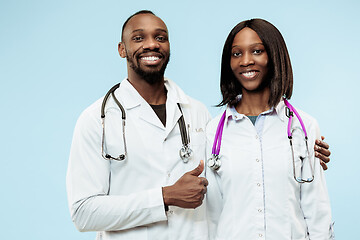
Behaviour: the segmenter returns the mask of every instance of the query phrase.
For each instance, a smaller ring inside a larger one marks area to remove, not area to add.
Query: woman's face
[[[236,34],[232,45],[230,65],[234,75],[238,80],[241,84],[244,90],[249,92],[256,91],[260,91],[265,88],[262,84],[267,76],[268,70],[268,56],[264,46],[262,42],[259,37],[255,31],[247,27],[245,27],[240,31]]]

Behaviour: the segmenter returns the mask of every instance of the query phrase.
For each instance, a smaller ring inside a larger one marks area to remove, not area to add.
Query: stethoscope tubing
[[[126,159],[127,155],[127,151],[125,133],[126,114],[125,110],[120,102],[119,102],[114,93],[116,89],[120,87],[120,83],[118,83],[109,90],[104,97],[101,107],[101,119],[103,132],[102,135],[102,144],[101,149],[103,158],[107,160],[111,159],[121,161]],[[110,94],[121,111],[122,117],[122,126],[123,132],[122,136],[124,144],[124,154],[121,154],[117,157],[113,157],[109,154],[105,153],[105,106],[110,96]],[[190,137],[187,131],[183,113],[181,107],[179,103],[176,103],[181,113],[181,115],[178,121],[178,125],[179,125],[182,142],[182,147],[179,152],[180,156],[184,163],[187,163],[191,157],[193,153],[190,147]]]
[[[186,130],[186,126],[185,121],[184,119],[182,110],[179,103],[177,103],[179,109],[182,115],[179,119],[178,121],[180,128],[180,132],[182,140],[183,145],[186,146],[184,145],[188,146],[190,142],[190,140],[188,134]]]
[[[289,108],[290,112],[296,113],[295,114],[298,119],[300,123],[306,139],[308,138],[307,135],[306,129],[302,119],[296,109],[284,98],[283,100],[284,100],[285,105]],[[291,128],[293,115],[291,114],[289,114],[289,120],[287,130],[288,136],[289,138],[292,137],[292,133]]]
[[[223,128],[225,120],[226,115],[226,111],[225,110],[221,118],[217,127],[216,133],[215,136],[215,140],[213,144],[212,150],[212,154],[219,155],[221,146],[221,142],[222,138]]]
[[[312,175],[312,178],[303,179],[300,177],[296,177],[295,166],[295,160],[293,147],[292,142],[292,133],[291,129],[293,117],[293,112],[298,119],[300,123],[305,136],[306,150],[309,157],[309,152],[307,140],[308,140],[307,134],[304,122],[295,108],[284,98],[283,99],[289,113],[286,114],[289,118],[287,129],[287,132],[290,143],[291,151],[292,151],[293,169],[294,178],[297,182],[302,183],[309,183],[313,181],[314,177],[314,172],[312,166],[310,162],[310,167]],[[219,156],[223,131],[226,115],[226,110],[225,110],[219,121],[215,135],[215,138],[213,144],[212,151],[212,155],[208,161],[208,165],[212,170],[217,171],[221,166],[220,156]]]
[[[105,108],[107,101],[109,98],[110,94],[112,94],[113,98],[116,99],[116,103],[119,107],[122,113],[122,119],[126,119],[126,116],[124,108],[122,106],[116,98],[115,96],[114,98],[114,92],[118,87],[119,89],[120,83],[117,83],[108,91],[104,97],[101,107],[101,117],[102,119],[105,118]]]

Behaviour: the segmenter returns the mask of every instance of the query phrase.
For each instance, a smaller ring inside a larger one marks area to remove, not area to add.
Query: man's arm
[[[75,129],[70,154],[67,178],[67,188],[69,205],[73,222],[79,231],[115,231],[129,229],[136,227],[167,220],[165,211],[166,207],[171,205],[186,208],[195,208],[201,205],[206,192],[207,180],[199,175],[203,172],[204,166],[203,161],[193,170],[186,173],[174,184],[170,186],[161,187],[161,186],[123,195],[109,195],[110,183],[110,161],[103,159],[100,152],[101,146],[101,135],[102,129],[99,120],[85,113],[79,119]],[[145,177],[144,181],[152,181]]]
[[[72,220],[79,231],[114,231],[134,228],[135,227],[167,220],[165,213],[161,186],[151,189],[147,189],[138,192],[121,195],[109,195],[110,183],[110,161],[103,159],[101,155],[101,135],[102,129],[99,120],[90,114],[84,113],[79,119],[75,128],[69,161],[67,176],[67,187],[68,199]]]
[[[329,150],[329,146],[326,142],[322,141],[326,138],[323,136],[321,136],[321,140],[317,139],[315,142],[314,151],[315,149],[315,157],[319,158],[320,162],[321,165],[324,170],[326,170],[328,169],[327,164],[330,160],[330,156],[331,152]]]
[[[169,205],[177,206],[183,208],[195,208],[200,206],[203,202],[204,196],[207,191],[207,187],[208,183],[207,179],[203,177],[197,177],[202,173],[204,169],[204,163],[202,159],[200,164],[193,170],[186,173],[174,184],[170,186],[163,187],[163,197],[165,206],[171,206]]]

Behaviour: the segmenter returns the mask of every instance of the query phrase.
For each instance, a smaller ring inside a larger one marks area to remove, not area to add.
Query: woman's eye
[[[258,50],[254,50],[253,53],[257,55],[261,54],[263,51],[264,50],[256,49]]]
[[[231,54],[235,57],[237,57],[241,56],[241,53],[240,52],[234,52]]]

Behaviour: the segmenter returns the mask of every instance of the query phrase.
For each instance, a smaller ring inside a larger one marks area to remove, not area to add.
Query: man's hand
[[[164,204],[167,206],[172,205],[177,206],[183,208],[195,208],[201,205],[203,201],[205,193],[207,192],[207,187],[208,183],[207,179],[202,177],[198,177],[204,169],[204,163],[202,159],[199,165],[194,169],[184,174],[174,185],[170,186],[163,187],[163,194]]]
[[[326,142],[322,141],[326,138],[324,136],[320,136],[322,140],[317,140],[316,139],[314,148],[315,152],[315,157],[316,157],[320,159],[320,163],[323,169],[326,170],[328,169],[327,164],[330,160],[330,157],[329,157],[331,153],[328,149],[329,149],[329,145]]]

